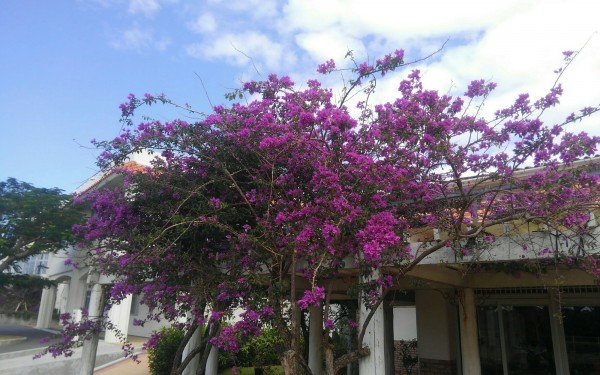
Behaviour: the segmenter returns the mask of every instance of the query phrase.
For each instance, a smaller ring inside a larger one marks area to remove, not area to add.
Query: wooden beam
[[[454,287],[464,287],[467,285],[465,277],[463,273],[447,266],[444,264],[427,264],[417,266],[407,273],[408,276],[421,280]]]
[[[510,274],[499,272],[485,272],[475,273],[469,276],[468,281],[469,286],[475,288],[499,288],[522,287],[559,287],[589,285],[597,285],[596,280],[593,276],[583,270],[575,269],[555,269],[539,275],[526,272],[520,272],[517,274]]]

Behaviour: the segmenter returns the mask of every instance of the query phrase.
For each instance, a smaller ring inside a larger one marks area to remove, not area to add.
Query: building
[[[371,350],[371,355],[361,360],[358,367],[361,374],[384,374],[401,373],[401,359],[393,354],[401,339],[409,339],[416,335],[419,375],[480,374],[557,374],[561,375],[600,374],[600,289],[595,278],[574,264],[555,262],[556,253],[567,253],[580,245],[577,239],[565,237],[544,225],[510,221],[489,229],[498,239],[489,246],[477,247],[473,252],[458,256],[451,248],[443,248],[430,256],[403,277],[397,288],[405,292],[394,295],[377,309],[367,331],[364,342]],[[76,262],[84,255],[73,248],[49,257],[47,276],[60,283],[58,288],[44,290],[37,327],[48,327],[54,306],[62,312],[76,312],[91,300],[93,280],[87,268],[73,268],[64,264],[66,258]],[[137,304],[135,296],[131,296],[109,311],[109,319],[125,334],[147,336],[160,325],[146,325],[142,328],[132,325],[136,315],[145,316],[145,306]],[[320,373],[320,329],[311,330],[309,363],[315,375]],[[409,238],[415,253],[423,241],[444,241],[444,234],[432,228],[425,228],[422,232]],[[343,299],[349,286],[348,279],[357,278],[350,264],[346,279],[340,278],[335,285],[333,298]],[[84,186],[83,190],[118,182],[109,174],[97,177]],[[322,327],[322,311],[315,307],[311,313],[311,326]],[[600,234],[595,217],[600,212],[592,212],[588,225],[593,235]],[[111,278],[102,274],[98,284],[111,284]],[[119,339],[107,332],[105,340],[115,342]],[[366,311],[360,308],[359,321],[365,318]]]
[[[109,285],[113,283],[110,276],[102,275],[96,280],[92,270],[85,266],[86,249],[77,249],[72,247],[54,254],[45,254],[46,266],[44,277],[57,282],[58,286],[44,289],[41,300],[37,323],[37,328],[47,328],[51,326],[58,326],[58,314],[68,313],[80,320],[83,310],[88,311],[94,285]],[[154,330],[158,330],[166,324],[153,321],[149,322],[142,327],[133,324],[134,319],[147,316],[148,311],[147,306],[139,304],[139,296],[131,295],[118,305],[112,307],[108,313],[108,317],[118,330],[126,335],[149,337]],[[86,191],[120,182],[119,174],[110,173],[101,173],[91,178],[74,193],[80,194]],[[138,170],[149,164],[150,156],[146,154],[139,154],[132,157],[130,161],[125,164],[124,168]],[[113,332],[107,331],[104,340],[108,342],[117,343],[121,341]]]

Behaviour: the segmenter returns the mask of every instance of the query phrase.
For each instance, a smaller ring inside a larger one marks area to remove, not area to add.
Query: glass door
[[[571,375],[596,375],[600,374],[600,306],[564,306],[562,309],[566,348],[567,348],[568,362]]]
[[[555,368],[549,312],[547,306],[527,306],[500,305],[496,306],[483,306],[478,308],[478,324],[482,375],[541,375],[556,374]]]

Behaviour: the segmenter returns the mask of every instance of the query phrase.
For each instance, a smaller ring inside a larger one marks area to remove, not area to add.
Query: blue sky
[[[297,83],[312,78],[316,65],[330,58],[341,60],[348,49],[354,50],[358,58],[374,59],[397,48],[404,48],[408,59],[417,59],[438,49],[446,39],[451,39],[445,49],[434,58],[420,64],[427,85],[459,95],[470,80],[480,78],[495,80],[500,86],[488,106],[505,103],[520,93],[528,91],[541,96],[556,78],[552,71],[561,65],[561,51],[578,49],[592,36],[590,42],[563,78],[565,93],[562,110],[551,115],[557,119],[586,105],[600,103],[600,3],[589,1],[376,1],[340,0],[299,0],[277,1],[258,0],[198,1],[172,0],[4,0],[0,13],[0,181],[10,176],[44,187],[59,187],[70,192],[98,171],[94,163],[97,151],[91,148],[90,139],[109,139],[118,135],[120,130],[118,105],[130,94],[163,93],[180,103],[188,103],[199,110],[208,111],[210,107],[201,79],[213,104],[224,103],[223,94],[239,85],[242,80],[264,76],[271,72],[290,75]],[[378,100],[392,100],[405,71],[391,75],[379,85]],[[581,125],[587,131],[600,136],[600,121],[593,119]],[[174,114],[152,107],[156,118],[167,118]]]

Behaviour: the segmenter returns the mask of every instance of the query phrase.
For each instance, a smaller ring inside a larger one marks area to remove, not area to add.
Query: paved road
[[[40,343],[41,338],[50,337],[52,342],[58,341],[58,335],[54,333],[25,326],[11,325],[0,325],[0,335],[19,336],[27,337],[27,340],[11,345],[0,346],[0,353],[4,353],[39,348],[43,348],[49,345],[49,343]]]
[[[20,336],[27,337],[27,340],[16,344],[0,346],[0,375],[31,374],[68,374],[77,372],[81,362],[81,348],[75,349],[72,357],[63,357],[53,358],[48,355],[36,360],[32,359],[33,355],[48,345],[48,343],[39,343],[40,339],[50,336],[55,336],[51,341],[59,341],[58,334],[25,326],[0,325],[0,335]],[[116,362],[97,372],[103,375],[149,375],[147,355],[144,351],[140,356],[141,363],[138,364],[129,359]],[[123,354],[120,344],[109,344],[101,340],[98,347],[96,367],[122,358]],[[131,336],[129,338],[137,349],[148,339]]]

